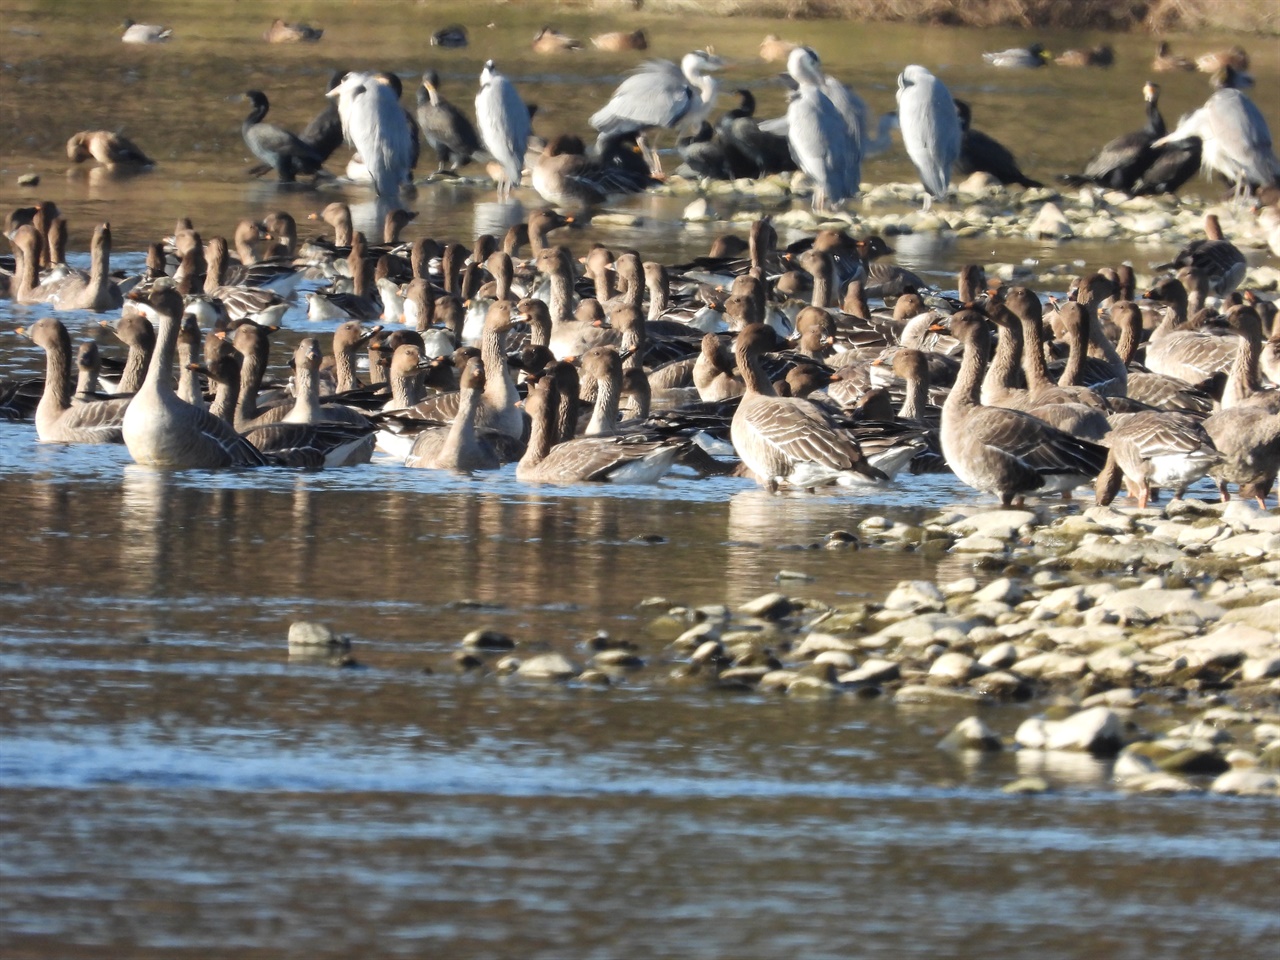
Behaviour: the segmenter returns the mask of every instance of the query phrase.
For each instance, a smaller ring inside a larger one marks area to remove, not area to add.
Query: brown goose
[[[734,360],[722,344],[721,337],[714,333],[708,333],[703,336],[701,350],[694,363],[692,377],[699,399],[710,402],[717,402],[743,395],[746,388],[741,378],[734,375]]]
[[[524,405],[532,424],[528,446],[517,467],[516,476],[520,481],[554,483],[602,482],[637,484],[655,483],[670,470],[676,458],[689,443],[650,439],[641,435],[577,438],[553,445],[558,403],[557,390],[553,378],[543,376],[531,389]]]
[[[485,377],[482,360],[471,357],[461,374],[458,410],[450,427],[425,431],[418,434],[405,461],[406,467],[466,472],[497,469],[500,465],[499,456],[488,442],[478,434],[476,421],[482,405]]]
[[[100,385],[101,357],[96,343],[90,340],[82,342],[77,351],[76,363],[77,367],[77,378],[75,391],[72,397],[72,403],[91,402],[99,398]]]
[[[37,436],[41,442],[72,443],[100,443],[121,442],[124,414],[130,399],[124,398],[72,403],[71,390],[71,340],[63,324],[55,318],[44,317],[31,326],[28,333],[32,340],[46,351],[46,373],[43,393],[35,412]]]
[[[182,298],[175,288],[166,287],[151,292],[146,307],[157,330],[157,344],[143,386],[127,407],[123,423],[123,440],[135,462],[148,466],[167,469],[214,469],[265,465],[265,457],[229,425],[210,414],[179,399],[174,391],[172,369],[178,329],[183,307]]]
[[[518,396],[505,354],[505,338],[513,322],[522,319],[510,301],[497,301],[490,306],[480,346],[485,374],[481,409],[478,422],[479,429],[497,431],[519,444],[526,432],[525,416],[516,405]],[[440,424],[454,422],[461,398],[457,392],[429,397],[412,407],[394,413],[401,418],[435,421]]]
[[[293,357],[296,396],[294,404],[282,421],[257,426],[245,432],[244,437],[261,451],[288,464],[313,468],[351,466],[369,462],[373,452],[375,427],[370,420],[340,404],[320,405],[318,389],[318,375],[323,356],[315,338],[304,338],[296,348]]]
[[[1138,347],[1143,321],[1141,308],[1132,300],[1119,300],[1112,305],[1111,320],[1119,329],[1117,352],[1128,368],[1126,386],[1128,397],[1132,400],[1170,412],[1188,413],[1200,417],[1208,416],[1214,409],[1214,400],[1211,395],[1180,379],[1153,373],[1135,364],[1133,359]]]
[[[1148,298],[1167,304],[1162,322],[1152,333],[1146,349],[1145,364],[1152,372],[1175,377],[1194,385],[1200,385],[1229,370],[1237,350],[1236,337],[1223,337],[1197,330],[1179,329],[1178,325],[1186,322],[1188,303],[1186,286],[1177,278],[1168,278],[1146,293]]]
[[[111,245],[110,224],[102,223],[95,228],[91,244],[92,267],[88,277],[72,270],[59,278],[20,292],[17,298],[20,302],[35,303],[46,303],[58,310],[89,310],[97,313],[121,308],[123,300],[119,287],[110,279],[109,260]],[[22,234],[23,240],[15,239],[22,246],[25,264],[29,258],[28,249],[34,236],[34,230],[30,235]],[[32,249],[30,256],[38,256],[37,249]]]
[[[1227,327],[1239,336],[1240,342],[1234,362],[1228,375],[1221,400],[1221,409],[1225,410],[1241,406],[1259,406],[1272,413],[1280,412],[1280,390],[1264,389],[1260,373],[1260,362],[1262,351],[1262,330],[1260,318],[1253,307],[1245,305],[1232,307],[1227,313],[1225,320]]]
[[[1146,508],[1152,488],[1172,488],[1180,498],[1190,484],[1206,475],[1223,460],[1200,421],[1192,416],[1161,411],[1112,415],[1112,429],[1106,441],[1109,452],[1106,465],[1096,480],[1096,499],[1099,504],[1109,504],[1114,498],[1123,480],[1140,508]]]
[[[223,237],[214,237],[208,242],[206,254],[207,269],[203,290],[206,296],[221,301],[231,319],[250,319],[263,324],[279,324],[289,305],[285,299],[273,291],[263,287],[238,285],[227,281],[229,258],[227,243]]]
[[[882,472],[868,465],[854,440],[835,429],[824,410],[807,400],[778,396],[761,365],[762,353],[780,348],[781,342],[772,328],[762,324],[751,324],[738,334],[734,353],[746,389],[731,422],[731,439],[738,456],[760,484],[772,490],[783,484],[807,488],[832,483],[843,485],[888,479]]]
[[[1280,415],[1271,413],[1259,406],[1245,405],[1215,413],[1204,421],[1203,425],[1224,460],[1209,471],[1217,483],[1222,501],[1229,500],[1228,484],[1237,484],[1241,497],[1253,497],[1262,509],[1280,471]]]
[[[1066,492],[1094,479],[1105,465],[1106,449],[1088,441],[1077,439],[1022,411],[981,405],[979,395],[981,378],[987,362],[990,337],[985,320],[973,310],[962,310],[951,318],[951,333],[962,342],[964,350],[960,374],[943,408],[941,435],[944,454],[953,471],[962,481],[975,489],[998,496],[1005,507],[1029,493]]]

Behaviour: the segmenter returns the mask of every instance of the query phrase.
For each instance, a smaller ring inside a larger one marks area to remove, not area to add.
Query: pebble
[[[334,634],[330,628],[323,624],[306,621],[291,622],[288,632],[287,643],[290,648],[322,648],[326,650],[348,650],[351,645],[349,638]]]
[[[515,671],[517,675],[528,679],[561,681],[571,679],[582,671],[566,657],[558,653],[545,653],[536,655],[520,662]]]
[[[505,651],[513,649],[515,645],[514,639],[500,632],[486,629],[481,629],[470,632],[462,639],[461,644],[464,648],[486,651]]]

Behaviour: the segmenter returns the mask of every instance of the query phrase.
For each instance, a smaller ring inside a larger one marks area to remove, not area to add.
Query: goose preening
[[[73,163],[80,163],[91,158],[101,164],[115,168],[132,167],[153,167],[155,162],[130,140],[121,134],[104,130],[76,132],[67,142],[67,156]]]

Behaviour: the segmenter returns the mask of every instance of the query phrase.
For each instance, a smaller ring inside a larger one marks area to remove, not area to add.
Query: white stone
[[[1216,620],[1225,614],[1226,610],[1219,605],[1200,600],[1192,589],[1145,589],[1140,587],[1115,591],[1099,599],[1098,606],[1104,609],[1119,611],[1137,610],[1149,621],[1176,614],[1190,613],[1204,620]],[[1130,616],[1128,622],[1140,622],[1137,618]]]
[[[941,655],[930,666],[928,675],[960,683],[966,682],[973,674],[975,662],[972,657],[958,652],[949,652]]]
[[[915,612],[930,611],[940,611],[945,609],[945,597],[936,585],[927,580],[903,581],[888,595],[884,602],[884,607],[889,610],[903,610]]]
[[[1018,661],[1012,666],[1015,672],[1028,678],[1049,680],[1060,679],[1077,679],[1087,672],[1087,662],[1084,657],[1052,652],[1035,655]]]
[[[1237,659],[1261,658],[1280,653],[1280,646],[1274,633],[1239,623],[1223,625],[1208,634],[1162,643],[1150,652],[1169,658],[1185,657],[1189,665],[1198,666]]]
[[[993,581],[975,593],[972,599],[976,603],[995,602],[1013,605],[1019,603],[1025,594],[1023,588],[1011,578],[1004,577]]]
[[[1016,646],[1008,641],[997,644],[987,651],[979,658],[978,663],[982,666],[1001,670],[1009,668],[1015,664],[1019,655]]]
[[[1013,539],[1021,528],[1036,522],[1037,515],[1029,510],[1003,509],[975,513],[956,521],[949,526],[951,530],[958,533],[971,534],[1006,541]]]
[[[957,724],[939,744],[942,749],[998,751],[1004,747],[997,734],[983,721],[977,717],[968,717]]]
[[[858,644],[851,639],[821,632],[814,632],[807,635],[794,651],[795,656],[801,658],[812,657],[820,653],[829,651],[854,652],[860,649]]]
[[[1119,749],[1122,738],[1123,726],[1119,715],[1107,707],[1094,707],[1079,712],[1061,721],[1047,736],[1046,748],[1052,750],[1073,750],[1095,752],[1113,752]]]
[[[1280,795],[1280,776],[1249,768],[1239,768],[1230,770],[1218,776],[1210,786],[1211,792],[1246,796]]]
[[[319,647],[339,649],[346,649],[350,647],[350,641],[346,638],[335,635],[330,628],[323,624],[306,621],[298,621],[292,623],[289,628],[287,642],[289,647]]]
[[[567,657],[558,653],[544,653],[529,658],[521,662],[516,672],[519,676],[532,679],[566,680],[575,676],[581,671]]]
[[[1045,749],[1051,732],[1056,728],[1057,722],[1038,717],[1026,719],[1015,732],[1015,741],[1018,745],[1030,749]]]
[[[1280,676],[1280,656],[1271,656],[1267,657],[1257,657],[1246,660],[1241,669],[1241,679],[1246,682],[1254,682],[1274,677]]]
[[[1050,202],[1043,205],[1030,224],[1027,231],[1029,237],[1034,240],[1061,240],[1073,236],[1073,230],[1062,211],[1056,204]]]
[[[861,683],[882,683],[897,679],[900,674],[900,666],[896,662],[880,659],[867,659],[860,667],[842,674],[837,678],[840,683],[850,684]]]

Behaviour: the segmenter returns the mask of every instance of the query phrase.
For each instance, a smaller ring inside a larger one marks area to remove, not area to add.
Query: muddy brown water
[[[1125,797],[1112,790],[1105,762],[1008,753],[971,762],[935,748],[963,712],[848,699],[807,703],[665,683],[669,652],[647,635],[640,601],[659,594],[688,605],[739,604],[776,587],[831,604],[880,597],[900,579],[969,575],[967,563],[887,550],[814,550],[825,534],[878,514],[909,520],[974,495],[949,478],[908,479],[891,491],[771,498],[740,482],[671,480],[655,490],[550,490],[521,486],[507,471],[481,479],[431,477],[384,461],[346,472],[158,475],[132,466],[124,450],[40,447],[29,423],[0,430],[0,956],[23,957],[918,957],[1275,956],[1280,810],[1273,801]],[[765,31],[809,42],[880,111],[892,107],[894,76],[909,61],[929,64],[975,106],[975,124],[1014,145],[1033,177],[1077,168],[1103,139],[1138,125],[1150,40],[1120,36],[1113,70],[997,73],[978,66],[980,51],[1030,41],[1010,32],[613,14],[522,4],[99,4],[0,2],[0,208],[52,197],[71,220],[74,251],[100,218],[112,221],[118,265],[138,265],[144,245],[186,214],[209,233],[276,208],[304,215],[341,196],[372,222],[368,191],[353,186],[317,193],[246,180],[235,93],[258,86],[273,97],[273,120],[298,129],[315,110],[334,66],[394,68],[409,80],[433,63],[450,97],[468,106],[481,63],[492,55],[540,108],[539,129],[578,128],[635,59],[587,52],[573,58],[536,59],[527,42],[544,20],[580,36],[637,23],[649,31],[652,55],[674,57],[703,42],[736,61],[725,85],[752,85],[770,116],[783,96],[753,52]],[[607,689],[539,686],[456,672],[451,658],[465,632],[482,626],[585,661],[597,633],[636,644],[652,667]],[[963,261],[1033,258],[1096,264],[1130,256],[1153,262],[1162,250],[898,239],[899,259],[941,281]],[[500,207],[478,186],[421,188],[410,234],[465,239],[522,217],[526,206]],[[575,231],[567,242],[626,244],[668,261],[704,249],[713,231],[674,222],[682,201],[641,197],[623,206],[647,215],[644,226]],[[121,180],[64,163],[66,136],[91,126],[124,130],[161,161],[155,172]],[[354,638],[352,669],[287,656],[284,632],[296,618],[317,619]],[[40,373],[40,357],[11,330],[43,313],[0,301],[0,376]],[[267,47],[257,36],[277,13],[327,28],[319,46]],[[114,40],[123,15],[175,26],[170,45],[128,49]],[[1256,41],[1257,101],[1275,125],[1276,44]],[[1204,100],[1203,77],[1162,76],[1168,118]],[[470,27],[473,46],[457,52],[427,46],[428,31],[453,20]],[[868,182],[909,178],[900,147],[866,166]],[[1006,797],[999,787],[1030,772],[1048,778],[1053,794]],[[983,717],[1006,736],[1036,705],[992,708]],[[290,313],[281,343],[331,329]],[[1100,35],[1051,37],[1054,48],[1098,42]],[[90,334],[96,317],[70,315],[73,337]],[[1188,54],[1229,39],[1180,38]],[[35,190],[14,183],[27,170],[43,177]]]

